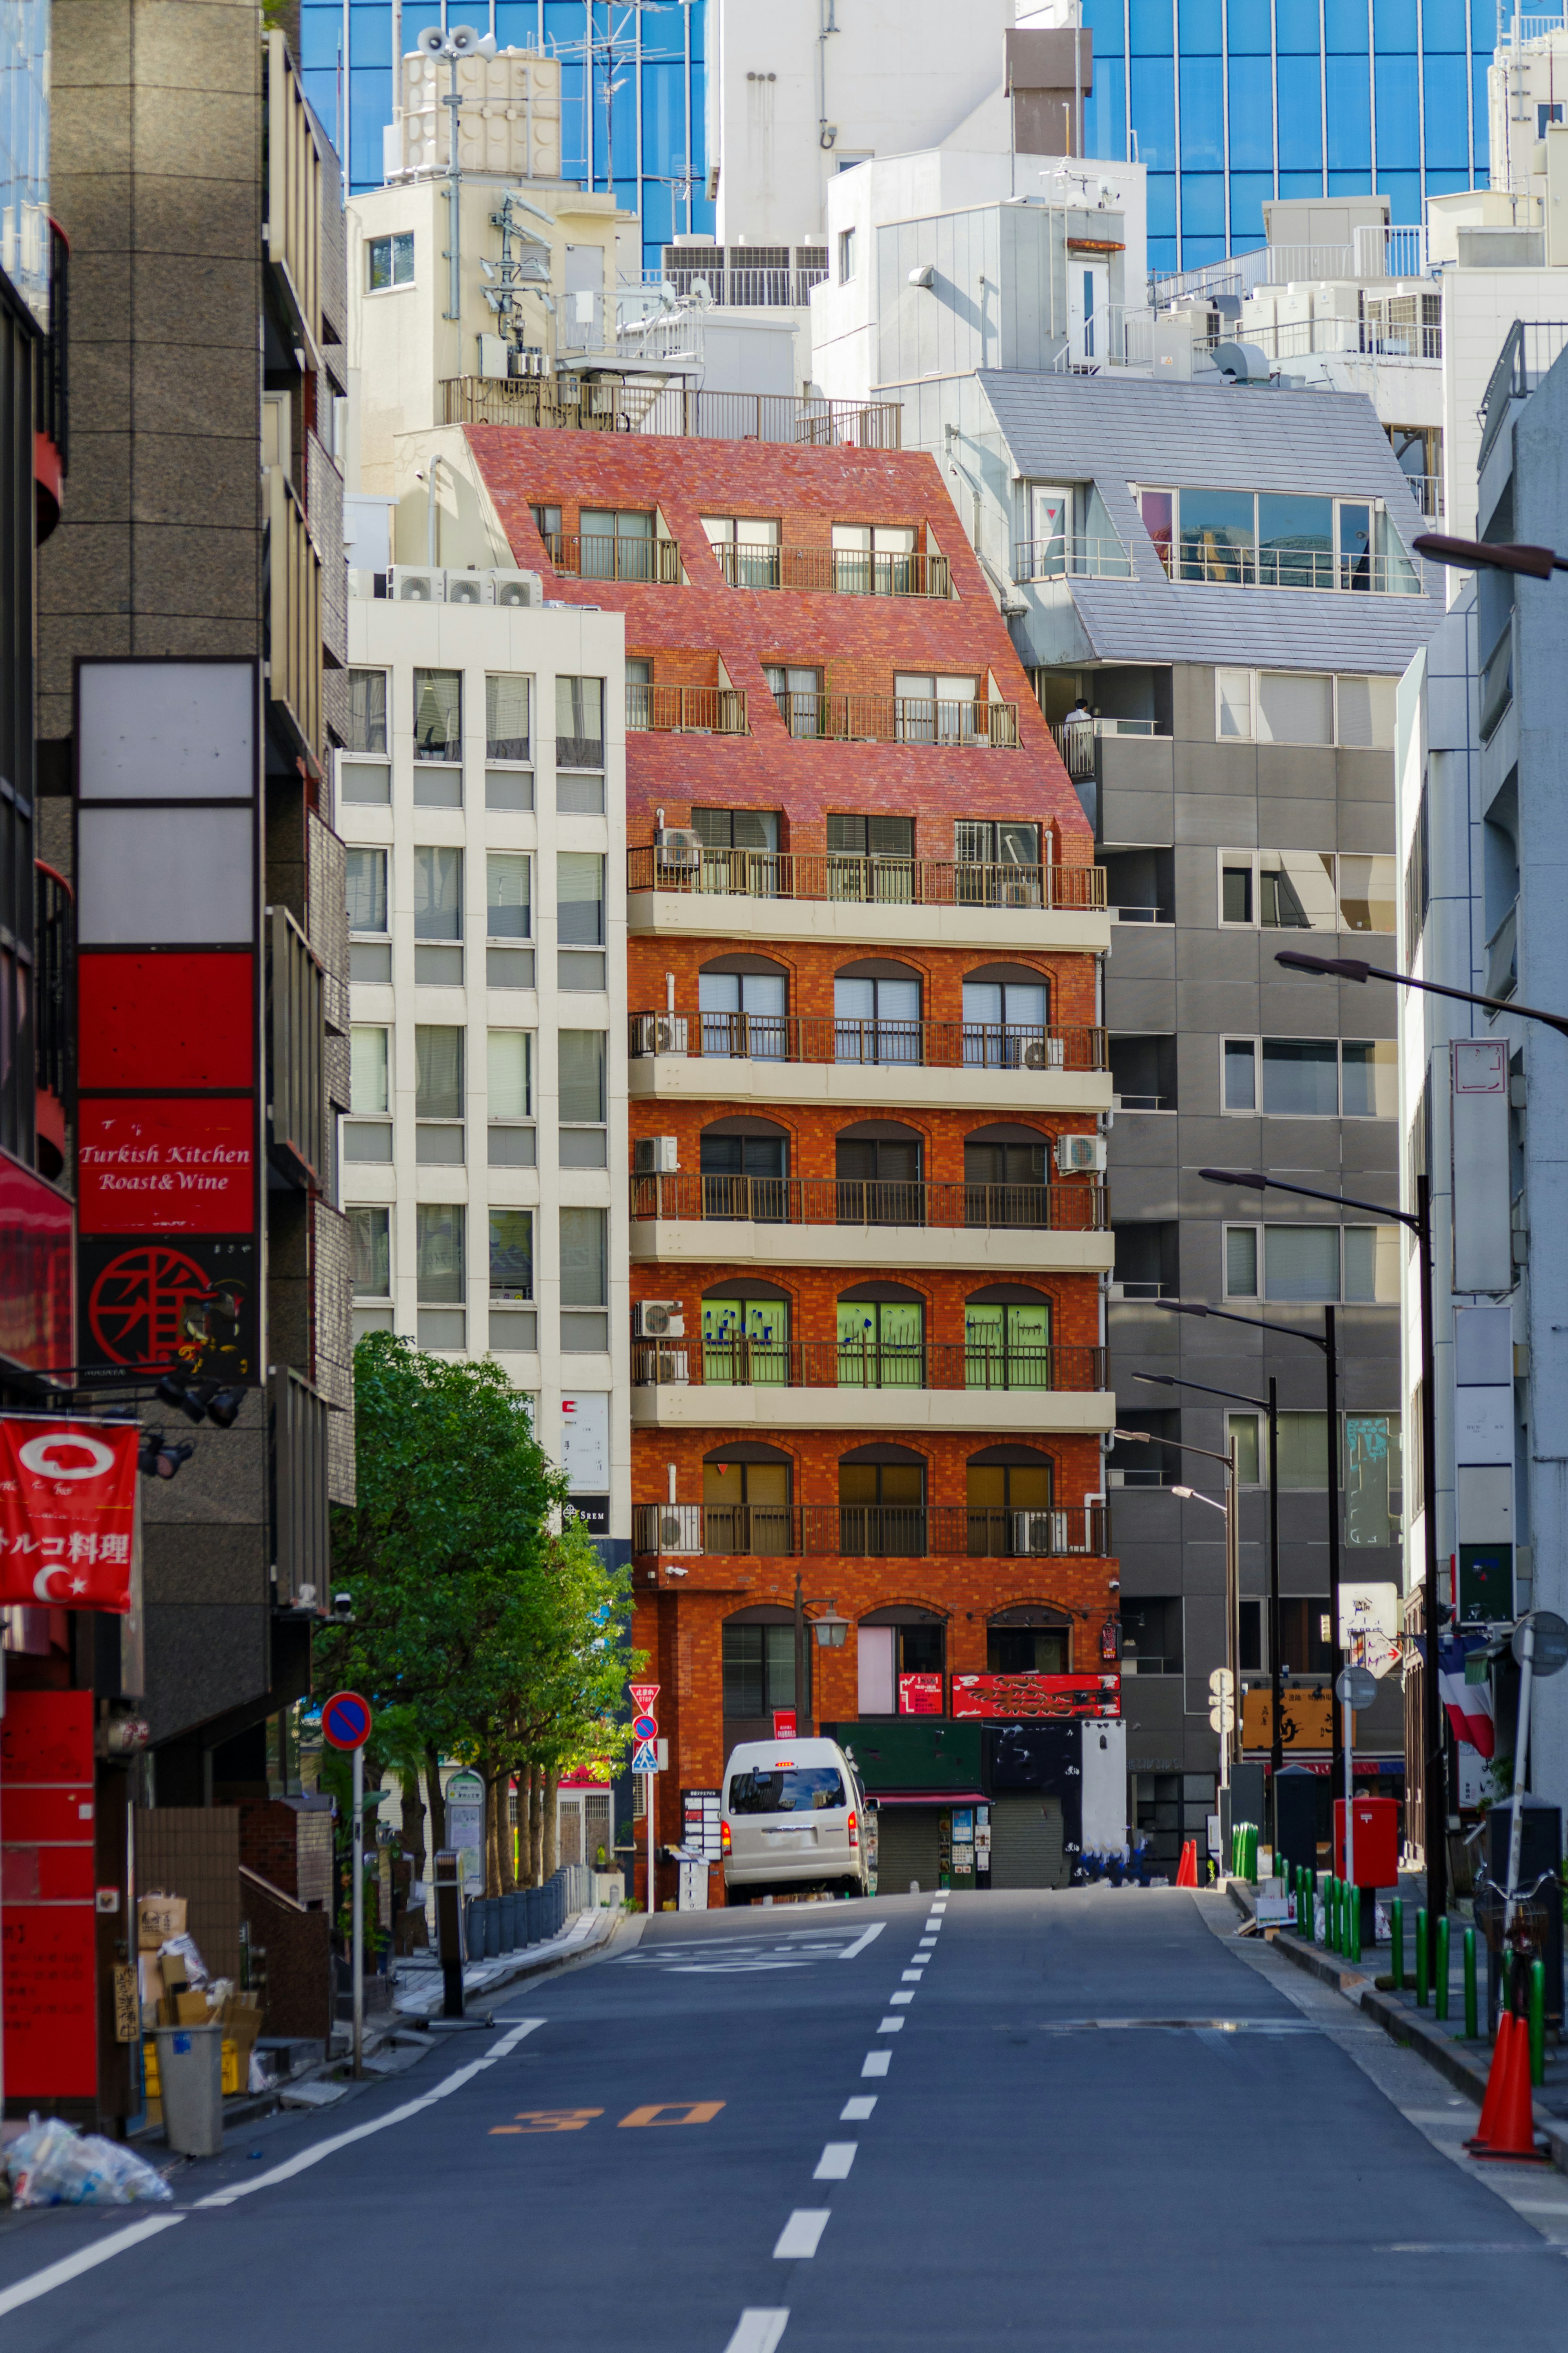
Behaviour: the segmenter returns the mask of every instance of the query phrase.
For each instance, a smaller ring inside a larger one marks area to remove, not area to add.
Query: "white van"
[[[864,1835],[866,1799],[853,1764],[839,1745],[824,1737],[741,1744],[732,1750],[725,1770],[721,1833],[728,1901],[742,1903],[764,1893],[818,1887],[828,1893],[869,1894],[869,1866]]]

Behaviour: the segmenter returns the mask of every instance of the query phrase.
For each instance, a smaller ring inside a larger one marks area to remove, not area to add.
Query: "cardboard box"
[[[174,1994],[189,1989],[188,1969],[184,1958],[177,1954],[160,1957],[159,1965],[163,1992]]]
[[[187,1900],[176,1895],[155,1893],[138,1898],[138,1946],[141,1950],[155,1952],[168,1939],[186,1933],[187,1916]]]
[[[204,1991],[181,1991],[174,1996],[175,2024],[205,2026],[211,2022],[211,2014]]]

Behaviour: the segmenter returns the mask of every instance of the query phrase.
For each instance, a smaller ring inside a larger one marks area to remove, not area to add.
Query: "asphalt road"
[[[1472,2116],[1436,2076],[1281,1960],[1237,1945],[1224,1900],[1173,1891],[1104,1890],[1053,1894],[994,1894],[657,1918],[636,1947],[497,2000],[494,2030],[449,2037],[396,2083],[376,2084],[324,2116],[279,2118],[234,2137],[223,2158],[180,2171],[174,2208],[23,2214],[0,2232],[0,2329],[8,2353],[135,2353],[329,2348],[335,2353],[484,2353],[521,2347],[592,2353],[635,2345],[654,2353],[948,2353],[1003,2342],[1067,2353],[1287,2344],[1300,2353],[1373,2340],[1386,2353],[1486,2340],[1556,2341],[1568,2263],[1568,2184],[1552,2170],[1480,2169],[1458,2149]]]

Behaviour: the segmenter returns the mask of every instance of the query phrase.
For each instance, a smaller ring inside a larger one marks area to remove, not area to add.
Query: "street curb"
[[[1433,2023],[1411,2011],[1355,1972],[1342,1972],[1331,1957],[1285,1931],[1274,1937],[1274,1947],[1302,1971],[1336,1989],[1365,2012],[1397,2043],[1414,2050],[1456,2089],[1479,2102],[1486,2093],[1490,2061],[1465,2049]],[[1548,2142],[1553,2166],[1568,2174],[1568,2125],[1548,2116],[1535,2116],[1536,2132]]]

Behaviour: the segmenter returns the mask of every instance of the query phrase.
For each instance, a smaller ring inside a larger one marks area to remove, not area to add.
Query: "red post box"
[[[1397,1800],[1392,1798],[1357,1794],[1353,1798],[1354,1850],[1353,1853],[1354,1884],[1363,1888],[1387,1887],[1398,1883]],[[1334,1801],[1333,1841],[1335,1875],[1344,1877],[1344,1799]]]

